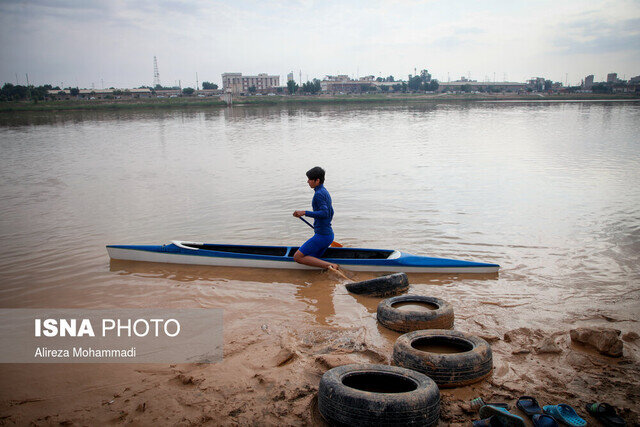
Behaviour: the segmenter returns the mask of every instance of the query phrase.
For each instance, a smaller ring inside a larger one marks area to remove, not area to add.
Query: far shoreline
[[[528,94],[524,95],[514,94],[443,94],[418,94],[364,95],[360,94],[346,95],[245,96],[234,97],[232,106],[297,106],[331,104],[421,104],[459,102],[562,102],[566,101],[579,102],[604,101],[640,101],[640,95],[632,94]],[[0,113],[22,112],[95,111],[144,109],[218,108],[228,108],[227,104],[218,97],[199,98],[195,97],[182,97],[173,99],[155,98],[112,100],[73,100],[51,101],[14,101],[0,102]]]

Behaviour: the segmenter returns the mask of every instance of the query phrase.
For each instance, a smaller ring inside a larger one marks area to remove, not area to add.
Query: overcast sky
[[[407,0],[334,2],[329,0],[244,1],[180,0],[0,0],[0,82],[25,84],[27,72],[31,83],[86,87],[134,87],[153,84],[153,57],[157,55],[161,84],[171,86],[181,80],[183,87],[196,87],[196,71],[200,81],[220,83],[222,72],[265,73],[281,75],[281,85],[292,70],[297,81],[301,71],[303,81],[331,74],[392,76],[401,80],[425,67],[440,81],[455,80],[463,76],[477,80],[522,81],[537,76],[577,85],[587,74],[594,74],[596,82],[604,80],[607,73],[617,72],[620,78],[640,75],[640,0],[594,1],[581,0],[547,1],[499,1]]]

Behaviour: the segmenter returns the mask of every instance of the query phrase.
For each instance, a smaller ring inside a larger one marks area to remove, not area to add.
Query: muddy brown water
[[[604,326],[637,333],[640,302],[640,184],[640,106],[639,102],[587,103],[466,103],[395,106],[279,108],[264,107],[179,111],[79,112],[0,114],[0,256],[0,308],[216,307],[224,309],[225,361],[211,367],[111,365],[3,365],[0,409],[19,423],[72,421],[91,424],[119,419],[149,423],[160,414],[152,402],[161,401],[172,424],[208,416],[224,420],[308,421],[307,407],[321,372],[339,361],[388,362],[397,334],[379,325],[374,316],[380,299],[348,294],[340,279],[322,272],[248,269],[109,261],[106,244],[161,244],[177,239],[214,243],[298,245],[310,236],[308,227],[290,213],[309,208],[312,195],[303,172],[316,164],[327,168],[326,186],[333,198],[335,239],[345,246],[396,249],[420,255],[500,263],[499,275],[409,275],[410,293],[444,298],[455,307],[455,329],[491,337],[494,350],[494,382],[515,390],[526,382],[551,391],[550,380],[571,388],[574,400],[588,389],[571,370],[556,379],[539,364],[527,340],[538,339],[535,331],[559,333],[559,346],[570,328]],[[631,374],[611,374],[617,386],[600,377],[601,387],[613,396],[626,385]],[[561,364],[545,360],[558,372],[584,363],[574,356]],[[507,343],[502,335],[517,328],[529,328]],[[636,358],[637,344],[625,343],[626,355]],[[455,391],[461,399],[475,397],[472,388]],[[141,396],[150,396],[144,411],[136,411]],[[376,277],[374,273],[355,273],[356,281]]]

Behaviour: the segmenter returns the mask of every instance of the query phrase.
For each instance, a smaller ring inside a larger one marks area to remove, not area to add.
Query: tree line
[[[41,100],[46,99],[49,95],[49,90],[61,90],[58,86],[53,86],[49,84],[38,86],[31,85],[27,86],[19,85],[14,85],[6,82],[0,90],[0,101]]]
[[[50,91],[60,91],[57,93],[64,91],[60,87],[49,84],[38,86],[31,85],[27,86],[21,85],[15,85],[11,83],[5,83],[0,90],[0,102],[5,101],[24,101],[26,100],[41,101],[51,98]],[[164,87],[159,84],[154,87],[148,86],[142,86],[139,88],[147,88],[151,90],[152,94],[155,94],[156,90],[163,90],[170,89],[179,90],[179,87]],[[112,96],[118,96],[131,94],[129,90],[116,89],[111,86]],[[80,93],[80,88],[68,87],[63,89],[72,96],[78,96]],[[218,85],[206,81],[202,83],[202,89],[218,89]],[[191,95],[196,91],[192,88],[185,88],[181,91],[187,95]],[[92,91],[88,94],[92,96],[96,93]]]

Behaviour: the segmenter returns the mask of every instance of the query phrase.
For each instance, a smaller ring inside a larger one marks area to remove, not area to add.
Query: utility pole
[[[198,78],[198,74],[196,71],[196,90],[199,90],[199,83]]]
[[[29,100],[30,98],[30,88],[29,84],[28,73],[26,73],[27,90],[27,95]]]

